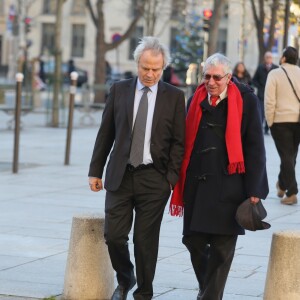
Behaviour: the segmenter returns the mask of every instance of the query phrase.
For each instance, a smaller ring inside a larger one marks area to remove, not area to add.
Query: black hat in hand
[[[236,212],[236,217],[235,215],[236,220],[240,226],[247,230],[254,231],[259,230],[268,229],[272,226],[269,223],[261,221],[267,216],[267,213],[261,201],[260,201],[256,204],[252,204],[250,200],[250,198],[248,198],[239,206]]]

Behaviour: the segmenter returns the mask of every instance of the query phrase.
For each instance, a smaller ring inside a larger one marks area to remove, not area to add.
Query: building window
[[[0,0],[0,15],[3,16],[4,16],[4,0]]]
[[[53,23],[43,23],[42,26],[42,40],[41,53],[49,52],[47,53],[52,54],[53,54],[55,49],[54,50],[55,40],[55,27]]]
[[[74,57],[83,57],[84,55],[84,51],[85,39],[84,41],[85,33],[85,25],[74,24],[72,28],[72,51],[71,56]]]
[[[224,9],[222,17],[223,18],[227,20],[228,18],[229,7],[228,3],[224,5]]]
[[[72,9],[71,12],[72,15],[85,15],[85,1],[79,0],[74,0],[73,3]]]
[[[44,0],[43,13],[46,14],[55,14],[56,10],[56,6],[57,0]]]
[[[129,54],[128,59],[133,60],[133,53],[138,44],[139,40],[139,39],[143,37],[143,27],[139,26],[137,26],[135,30],[132,34],[130,39]]]
[[[184,9],[185,9],[186,5],[186,1],[182,0],[172,0],[171,20],[172,19],[176,19],[175,20],[182,18]]]
[[[2,64],[2,35],[0,35],[0,67]]]

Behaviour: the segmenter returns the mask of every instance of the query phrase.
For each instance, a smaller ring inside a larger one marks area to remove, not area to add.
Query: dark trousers
[[[126,287],[130,284],[130,279],[133,274],[133,264],[131,263],[128,245],[128,235],[131,229],[134,216],[134,225],[133,238],[137,280],[137,288],[134,293],[134,298],[140,300],[145,299],[151,299],[153,295],[153,288],[152,284],[154,277],[158,253],[160,227],[165,207],[170,195],[170,186],[165,177],[153,168],[134,171],[127,170],[120,186],[118,190],[113,192],[107,191],[106,195],[105,210],[105,237],[112,265],[116,272],[119,285]],[[135,218],[132,211],[135,210]]]
[[[278,176],[278,180],[279,186],[282,190],[286,191],[286,195],[290,196],[298,193],[297,181],[296,180],[295,169],[298,151],[300,140],[300,123],[274,123],[271,128],[271,133],[273,138],[281,161],[280,166],[280,171]]]
[[[189,251],[190,253],[192,265],[199,283],[200,293],[200,300],[220,300],[222,299],[225,286],[228,275],[234,255],[237,239],[237,235],[217,235],[213,234],[197,233],[196,235],[183,236],[183,242]]]
[[[261,117],[262,119],[262,123],[265,135],[266,134],[268,134],[269,128],[267,123],[265,119],[265,113],[264,104],[264,100],[261,100],[260,98],[259,102],[260,106]]]

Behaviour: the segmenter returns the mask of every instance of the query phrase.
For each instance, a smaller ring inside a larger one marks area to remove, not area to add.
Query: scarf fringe
[[[169,210],[169,214],[170,212],[171,216],[175,216],[182,217],[183,215],[183,206],[179,205],[172,204],[171,206],[170,204]]]
[[[236,163],[232,163],[228,165],[228,172],[230,175],[235,173],[242,174],[240,173],[245,173],[245,167],[244,162],[238,162]]]

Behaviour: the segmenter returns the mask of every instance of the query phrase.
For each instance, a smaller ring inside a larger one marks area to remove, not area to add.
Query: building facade
[[[0,0],[0,67],[11,69],[10,76],[15,73],[16,67],[12,67],[15,63],[16,57],[20,55],[20,46],[26,49],[26,55],[29,60],[42,57],[44,61],[53,60],[56,13],[56,0]],[[151,34],[159,37],[173,51],[177,42],[178,29],[183,27],[190,13],[198,14],[200,23],[204,9],[211,9],[213,4],[212,0],[197,1],[193,0],[164,0],[140,19],[135,30],[130,38],[124,42],[117,48],[107,52],[106,59],[115,73],[136,72],[133,60],[132,53],[140,37]],[[250,1],[241,0],[229,1],[224,11],[219,28],[218,51],[223,53],[229,57],[234,64],[242,59],[252,75],[255,70],[258,62],[258,51],[255,26],[253,20]],[[95,63],[95,51],[96,29],[84,0],[68,0],[63,4],[62,17],[61,41],[62,45],[62,60],[65,62],[72,58],[76,65],[88,71],[90,83],[93,82]],[[106,42],[110,43],[120,35],[124,34],[135,14],[136,0],[112,0],[104,1],[105,33]],[[15,32],[14,24],[19,24],[19,33]],[[21,20],[15,21],[16,16],[21,14]],[[199,38],[203,38],[203,33],[199,29]],[[156,21],[154,28],[152,25],[154,17]],[[95,5],[97,0],[91,1]],[[275,61],[278,54],[275,53]],[[281,49],[277,49],[279,54]]]

